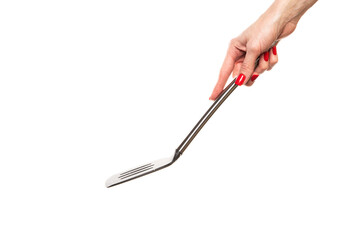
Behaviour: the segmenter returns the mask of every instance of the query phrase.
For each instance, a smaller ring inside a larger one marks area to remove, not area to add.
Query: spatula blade
[[[171,165],[174,161],[174,155],[170,157],[162,159],[146,164],[140,166],[114,175],[107,180],[105,184],[107,188],[112,187],[117,185],[134,179],[151,173]]]

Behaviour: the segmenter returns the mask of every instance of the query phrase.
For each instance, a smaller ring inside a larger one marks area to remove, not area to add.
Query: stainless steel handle
[[[229,96],[236,88],[238,86],[235,82],[237,78],[237,76],[219,95],[211,106],[191,131],[179,146],[176,150],[175,155],[174,161],[178,159],[180,156],[186,149],[199,132],[202,128],[216,111],[221,105]],[[256,60],[254,70],[257,66],[259,61],[259,56]]]
[[[202,128],[216,111],[221,105],[236,88],[238,85],[235,84],[236,78],[219,94],[219,95],[211,106],[195,126],[188,135],[179,146],[177,149],[178,154],[182,154],[186,149],[199,132]]]

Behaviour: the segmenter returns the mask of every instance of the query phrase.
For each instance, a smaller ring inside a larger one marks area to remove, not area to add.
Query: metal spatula
[[[175,162],[183,153],[202,128],[221,105],[236,88],[240,84],[237,78],[235,78],[219,95],[212,105],[179,146],[175,151],[174,155],[167,158],[158,160],[138,167],[112,176],[106,182],[106,187],[111,187],[134,179],[151,173],[169,166]]]

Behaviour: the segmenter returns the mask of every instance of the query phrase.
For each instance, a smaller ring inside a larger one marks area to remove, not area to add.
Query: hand
[[[223,89],[232,71],[233,78],[243,73],[241,85],[251,86],[254,82],[258,75],[262,74],[266,70],[271,70],[278,61],[276,45],[279,40],[291,34],[295,29],[301,17],[316,1],[296,0],[278,0],[254,23],[239,36],[231,40],[226,56],[220,71],[218,81],[209,99],[214,101],[218,95]],[[259,63],[255,70],[255,62],[259,56]]]

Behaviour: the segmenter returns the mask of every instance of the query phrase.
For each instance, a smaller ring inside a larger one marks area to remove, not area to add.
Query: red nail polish
[[[240,74],[237,78],[235,82],[235,84],[238,84],[236,85],[241,86],[244,82],[246,78],[244,74]]]
[[[251,78],[252,81],[255,81],[259,75],[254,74]]]
[[[276,46],[273,46],[272,51],[274,55],[277,55],[277,51]]]
[[[265,52],[264,55],[264,60],[267,61],[269,60],[269,52]]]

